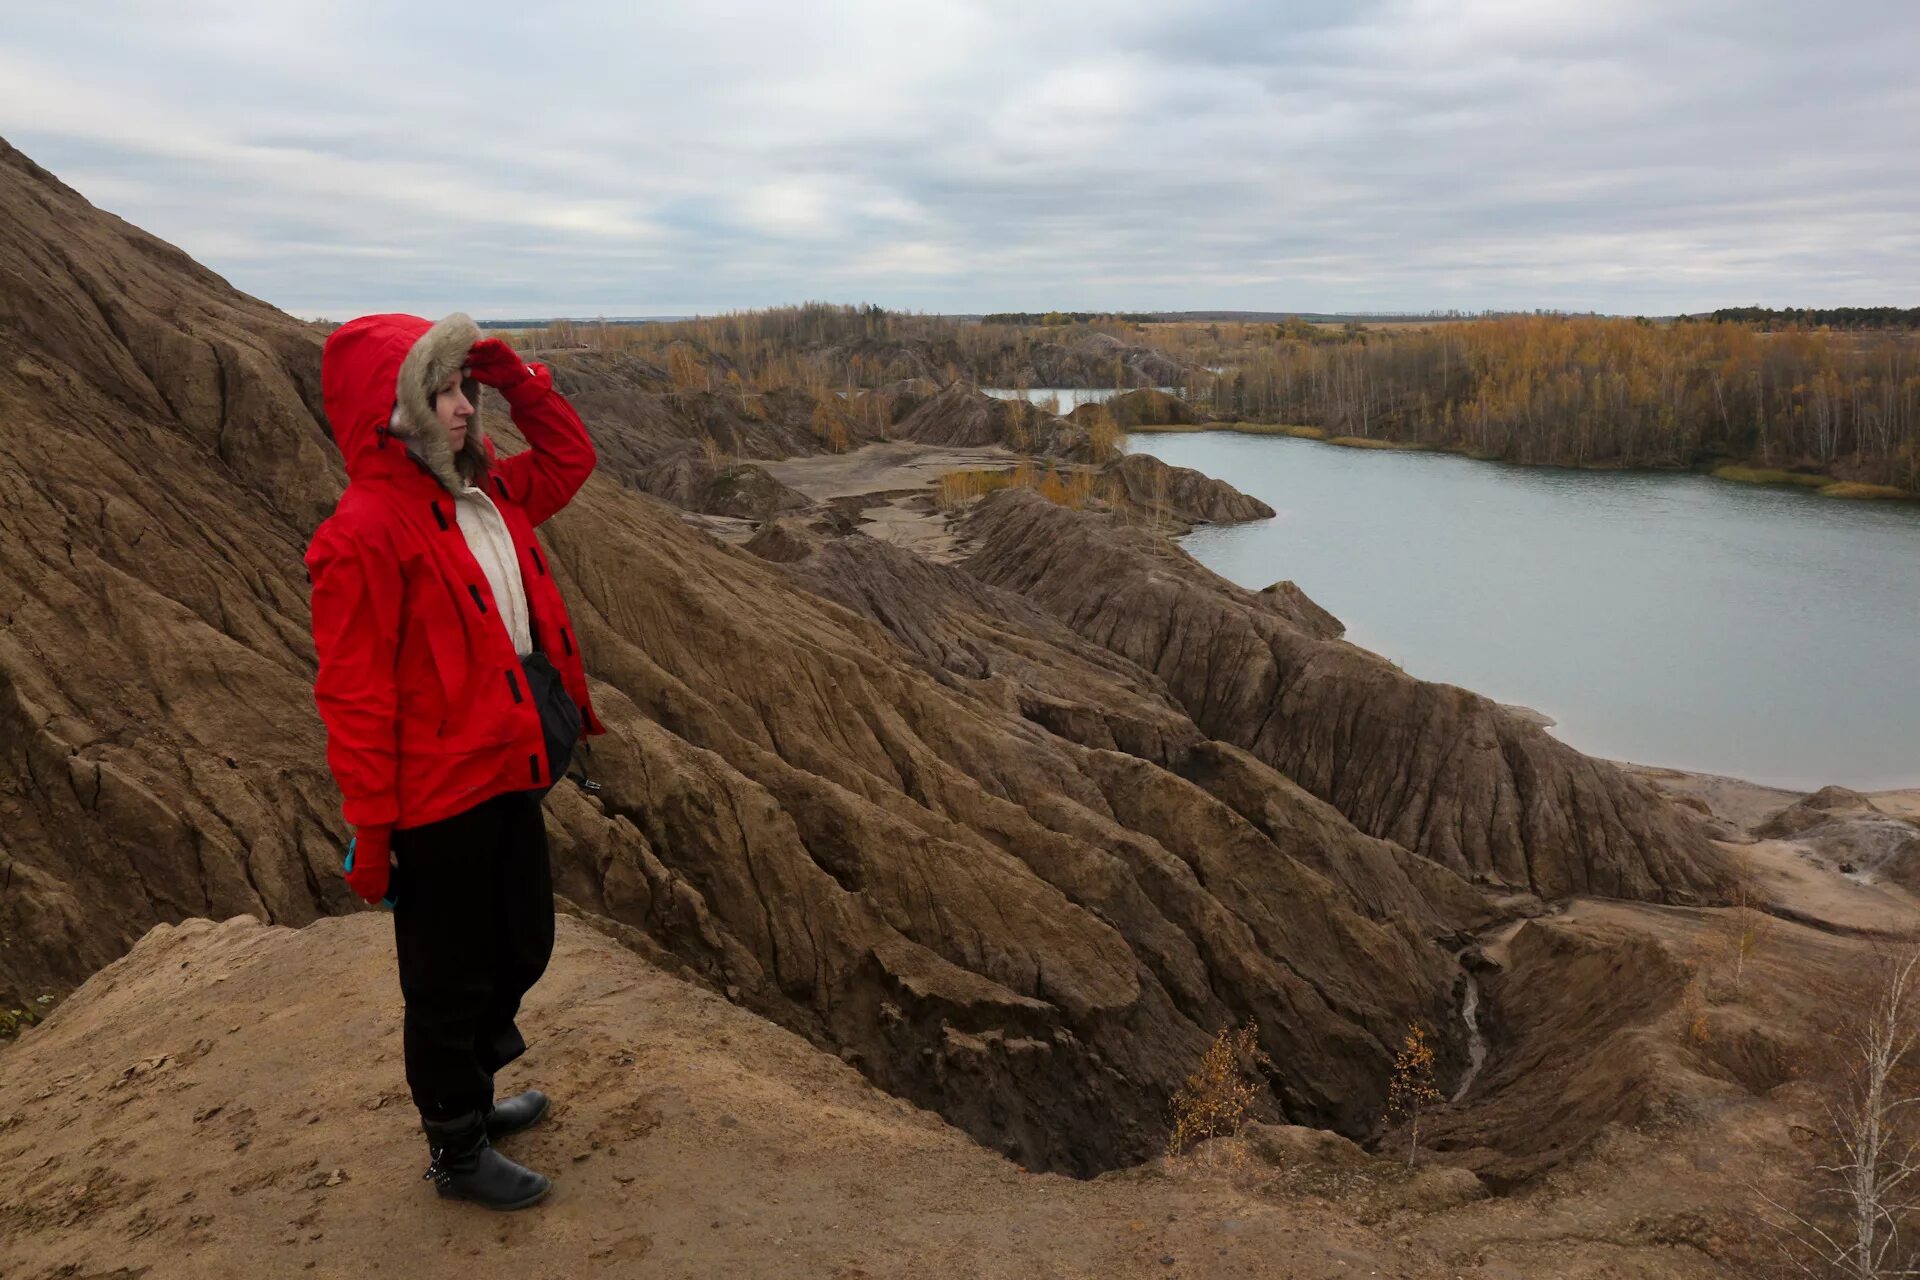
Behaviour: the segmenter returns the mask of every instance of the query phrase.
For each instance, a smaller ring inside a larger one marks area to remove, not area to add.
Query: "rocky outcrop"
[[[927,400],[939,394],[941,388],[937,382],[927,378],[913,378],[900,380],[859,392],[854,398],[856,411],[866,417],[883,421],[890,425],[902,419]]]
[[[1754,829],[1754,834],[1764,838],[1792,838],[1831,821],[1835,815],[1872,809],[1871,799],[1863,793],[1839,786],[1828,786],[1802,798],[1773,814]]]
[[[1920,891],[1920,825],[1882,811],[1868,795],[1840,786],[1828,786],[1772,814],[1754,830],[1759,837],[1792,840],[1821,864],[1848,874],[1860,874],[1893,882],[1909,890]]]
[[[298,924],[348,903],[336,875],[340,847],[325,818],[335,806],[312,710],[302,535],[328,511],[339,489],[339,465],[317,419],[321,331],[236,292],[174,248],[92,207],[5,143],[0,146],[0,512],[0,964],[0,1003],[70,986],[120,953],[155,920],[249,912]]]
[[[1223,523],[1272,518],[1276,512],[1269,505],[1234,488],[1231,484],[1190,468],[1172,466],[1149,454],[1124,454],[1103,468],[1102,475],[1110,479],[1127,505],[1188,525],[1203,523]]]
[[[1696,826],[1637,779],[1580,754],[1476,693],[1410,678],[1384,659],[1343,641],[1325,639],[1199,565],[1167,540],[1097,515],[1067,510],[1022,491],[992,493],[972,510],[964,526],[977,549],[963,564],[972,575],[1038,602],[1079,633],[1154,671],[1207,735],[1240,746],[1331,804],[1363,831],[1395,842],[1479,881],[1550,897],[1587,893],[1651,899],[1685,899],[1712,892],[1720,881],[1719,858]]]
[[[1025,401],[992,398],[967,383],[953,383],[924,399],[894,425],[893,436],[922,443],[958,446],[1004,445],[1022,453],[1053,454],[1068,451],[1085,432]]]
[[[779,482],[764,469],[749,463],[716,466],[703,454],[684,446],[638,471],[634,478],[636,488],[690,511],[758,521],[771,519],[782,513],[804,509],[812,505],[806,496]]]
[[[1145,425],[1193,425],[1205,421],[1206,417],[1184,398],[1152,387],[1146,387],[1116,395],[1102,404],[1078,406],[1071,415],[1077,422],[1093,416],[1096,411],[1104,410],[1123,430]]]
[[[789,563],[805,559],[815,551],[818,536],[797,522],[776,518],[761,523],[750,538],[743,544],[744,549],[764,560],[776,563]]]
[[[885,627],[893,639],[948,680],[965,681],[968,689],[1064,738],[1088,747],[1126,752],[1170,767],[1184,759],[1203,736],[1158,680],[1125,659],[1078,636],[1045,611],[1020,596],[994,588],[950,566],[936,564],[892,544],[865,537],[827,539],[803,555],[777,554],[789,563],[788,579]]]
[[[1292,581],[1284,580],[1269,585],[1254,594],[1254,600],[1312,636],[1324,639],[1339,639],[1345,634],[1345,626],[1337,617],[1314,601]]]
[[[1455,873],[1398,846],[1363,835],[1333,809],[1247,753],[1224,742],[1206,740],[1160,679],[1107,648],[1087,641],[1022,596],[988,586],[956,567],[934,564],[892,545],[867,538],[830,539],[795,555],[784,538],[775,543],[793,581],[871,618],[949,678],[965,680],[1058,735],[1087,746],[1119,751],[1158,763],[1193,782],[1254,826],[1286,856],[1343,886],[1347,901],[1371,919],[1408,923],[1418,938],[1441,937],[1476,927],[1490,918],[1486,898]]]
[[[1131,344],[1109,333],[1092,333],[1069,345],[1040,343],[1033,346],[1028,352],[1027,383],[1032,386],[1079,387],[1110,387],[1118,385],[1137,385],[1150,388],[1177,383],[1185,369],[1179,362],[1156,348]]]

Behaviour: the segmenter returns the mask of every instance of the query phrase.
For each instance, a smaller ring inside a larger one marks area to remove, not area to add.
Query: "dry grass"
[[[1076,509],[1085,508],[1095,497],[1095,476],[1091,470],[1076,467],[1063,472],[1050,463],[1040,468],[1030,459],[1023,459],[1014,468],[999,470],[961,470],[944,473],[936,482],[935,501],[940,509],[950,511],[963,507],[988,493],[1004,488],[1021,487],[1035,490],[1054,503]]]
[[[1822,496],[1851,499],[1877,500],[1888,499],[1908,499],[1916,496],[1894,486],[1856,482],[1841,482],[1823,487],[1818,491]]]
[[[1344,447],[1366,449],[1397,451],[1430,451],[1431,446],[1423,443],[1411,441],[1399,441],[1348,436],[1327,437],[1327,443]]]
[[[1765,468],[1736,465],[1727,465],[1716,468],[1712,473],[1716,478],[1742,483],[1755,484],[1781,484],[1815,488],[1825,488],[1836,484],[1831,476]]]
[[[1088,435],[1091,460],[1096,464],[1102,464],[1118,456],[1124,450],[1124,433],[1111,412],[1103,405],[1095,405],[1090,412],[1082,415]]]

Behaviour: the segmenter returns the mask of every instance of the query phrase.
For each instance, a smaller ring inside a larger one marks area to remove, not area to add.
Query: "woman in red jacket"
[[[546,968],[554,940],[554,914],[541,802],[580,736],[603,731],[591,708],[579,644],[533,528],[567,504],[596,464],[586,429],[542,365],[527,366],[502,340],[485,338],[464,314],[433,323],[410,315],[374,315],[351,321],[328,337],[321,367],[325,409],[348,472],[348,488],[307,549],[318,670],[315,697],[327,730],[329,767],[343,795],[343,816],[356,830],[347,882],[367,902],[392,901],[402,994],[406,1077],[431,1147],[429,1173],[440,1193],[507,1209],[531,1204],[547,1192],[548,1180],[494,1151],[491,1141],[538,1121],[548,1100],[535,1090],[495,1103],[493,1074],[527,1047],[514,1022],[522,997]],[[531,449],[498,459],[475,410],[481,383],[498,389]]]

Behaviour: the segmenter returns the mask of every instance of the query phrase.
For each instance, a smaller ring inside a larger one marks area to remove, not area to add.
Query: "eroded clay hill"
[[[1717,881],[1717,858],[1699,827],[1662,802],[1640,781],[1579,753],[1485,698],[1457,687],[1414,680],[1379,656],[1332,637],[1302,599],[1241,590],[1146,531],[1061,508],[1023,492],[1005,491],[981,503],[967,525],[979,548],[964,566],[972,576],[1027,596],[1084,636],[1156,673],[1205,734],[1241,747],[1333,805],[1361,829],[1420,853],[1474,880],[1551,899],[1579,893],[1664,900],[1710,894]]]
[[[603,792],[561,786],[549,802],[559,891],[712,985],[1033,1167],[1088,1171],[1147,1156],[1163,1142],[1169,1096],[1219,1027],[1254,1017],[1276,1065],[1267,1112],[1364,1135],[1376,1124],[1396,1037],[1411,1019],[1441,1029],[1444,1070],[1461,1067],[1453,949],[1489,912],[1467,877],[1658,896],[1697,891],[1703,846],[1658,800],[1544,738],[1515,737],[1466,693],[1352,672],[1370,661],[1312,638],[1305,603],[1274,596],[1251,625],[1307,731],[1272,729],[1272,687],[1226,661],[1166,660],[1229,628],[1189,592],[1185,557],[1058,530],[1051,572],[988,572],[1005,538],[961,575],[862,539],[777,561],[713,541],[644,489],[643,472],[703,425],[681,398],[582,401],[608,464],[544,533],[589,655],[597,705],[611,729],[588,761]],[[167,246],[93,207],[9,148],[0,157],[0,683],[0,997],[71,987],[158,922],[246,913],[288,925],[355,909],[337,875],[343,840],[314,711],[302,547],[344,482],[316,408],[320,333],[238,293]],[[1131,604],[1099,628],[1063,602],[1071,546],[1081,582]],[[1127,630],[1181,638],[1154,651],[1122,642]],[[902,395],[897,423],[940,406]]]

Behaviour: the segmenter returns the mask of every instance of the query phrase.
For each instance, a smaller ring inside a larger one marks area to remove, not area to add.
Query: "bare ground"
[[[1694,1008],[1677,1000],[1588,1047],[1590,1057],[1626,1054],[1648,1063],[1645,1114],[1607,1128],[1577,1157],[1510,1195],[1488,1198],[1449,1151],[1414,1174],[1392,1159],[1319,1133],[1276,1154],[1255,1129],[1190,1161],[1159,1161],[1085,1181],[1027,1172],[924,1111],[879,1091],[830,1054],[627,950],[576,918],[562,918],[555,964],[523,1016],[533,1050],[502,1079],[503,1090],[538,1084],[557,1098],[550,1118],[507,1149],[555,1178],[555,1192],[537,1209],[505,1217],[437,1199],[419,1176],[425,1155],[400,1078],[398,1002],[387,917],[371,911],[290,930],[238,919],[159,927],[0,1057],[0,1275],[25,1280],[68,1275],[469,1277],[477,1267],[531,1277],[594,1276],[1391,1277],[1555,1280],[1766,1275],[1772,1249],[1754,1212],[1756,1184],[1777,1188],[1810,1158],[1806,1143],[1820,1121],[1811,1036],[1832,975],[1858,961],[1864,942],[1782,921],[1735,994],[1720,983],[1701,1006],[1707,1037],[1687,1033]],[[1580,899],[1553,916],[1509,927],[1488,949],[1500,963],[1523,966],[1515,935],[1527,930],[1688,957],[1713,928],[1714,911]],[[1522,973],[1536,997],[1503,1010],[1509,1069],[1533,1054],[1528,1027],[1557,1008],[1580,1018],[1599,1001],[1576,965]],[[1583,1075],[1542,1064],[1544,1083],[1573,1103]],[[1316,1141],[1339,1150],[1325,1161],[1306,1155]]]
[[[1735,866],[1750,878],[1760,898],[1781,914],[1832,929],[1889,938],[1908,936],[1920,929],[1920,894],[1914,893],[1912,867],[1890,866],[1856,871],[1850,859],[1865,838],[1879,837],[1882,844],[1888,827],[1914,823],[1911,839],[1920,840],[1920,787],[1863,794],[1856,805],[1839,809],[1831,820],[1790,837],[1762,835],[1761,830],[1773,817],[1811,798],[1814,794],[1761,785],[1730,777],[1639,765],[1623,765],[1669,798],[1698,812],[1718,827],[1718,833]]]
[[[562,918],[555,964],[524,1014],[532,1049],[501,1086],[543,1085],[557,1100],[546,1123],[509,1141],[512,1153],[555,1177],[555,1191],[538,1209],[504,1217],[437,1199],[419,1175],[426,1155],[400,1080],[399,1009],[387,919],[367,912],[292,931],[247,919],[157,928],[0,1059],[0,1275],[17,1278],[107,1274],[213,1277],[401,1275],[468,1278],[475,1267],[532,1278],[641,1274],[661,1276],[1331,1276],[1438,1274],[1342,1213],[1302,1215],[1251,1192],[1140,1172],[1087,1181],[1024,1172],[931,1115],[883,1093],[806,1041],[656,968],[573,918]]]
[[[938,446],[900,440],[867,445],[846,453],[817,455],[760,463],[776,479],[817,501],[917,488],[931,488],[945,472],[968,469],[984,470],[1012,468],[1021,458],[1003,446]]]
[[[1015,467],[1021,456],[1001,446],[950,446],[894,441],[866,445],[846,453],[793,458],[760,464],[776,479],[816,502],[816,510],[830,506],[850,513],[863,533],[918,553],[935,563],[950,564],[960,558],[960,542],[946,514],[937,508],[931,494],[942,475],[955,470],[1001,470]]]

